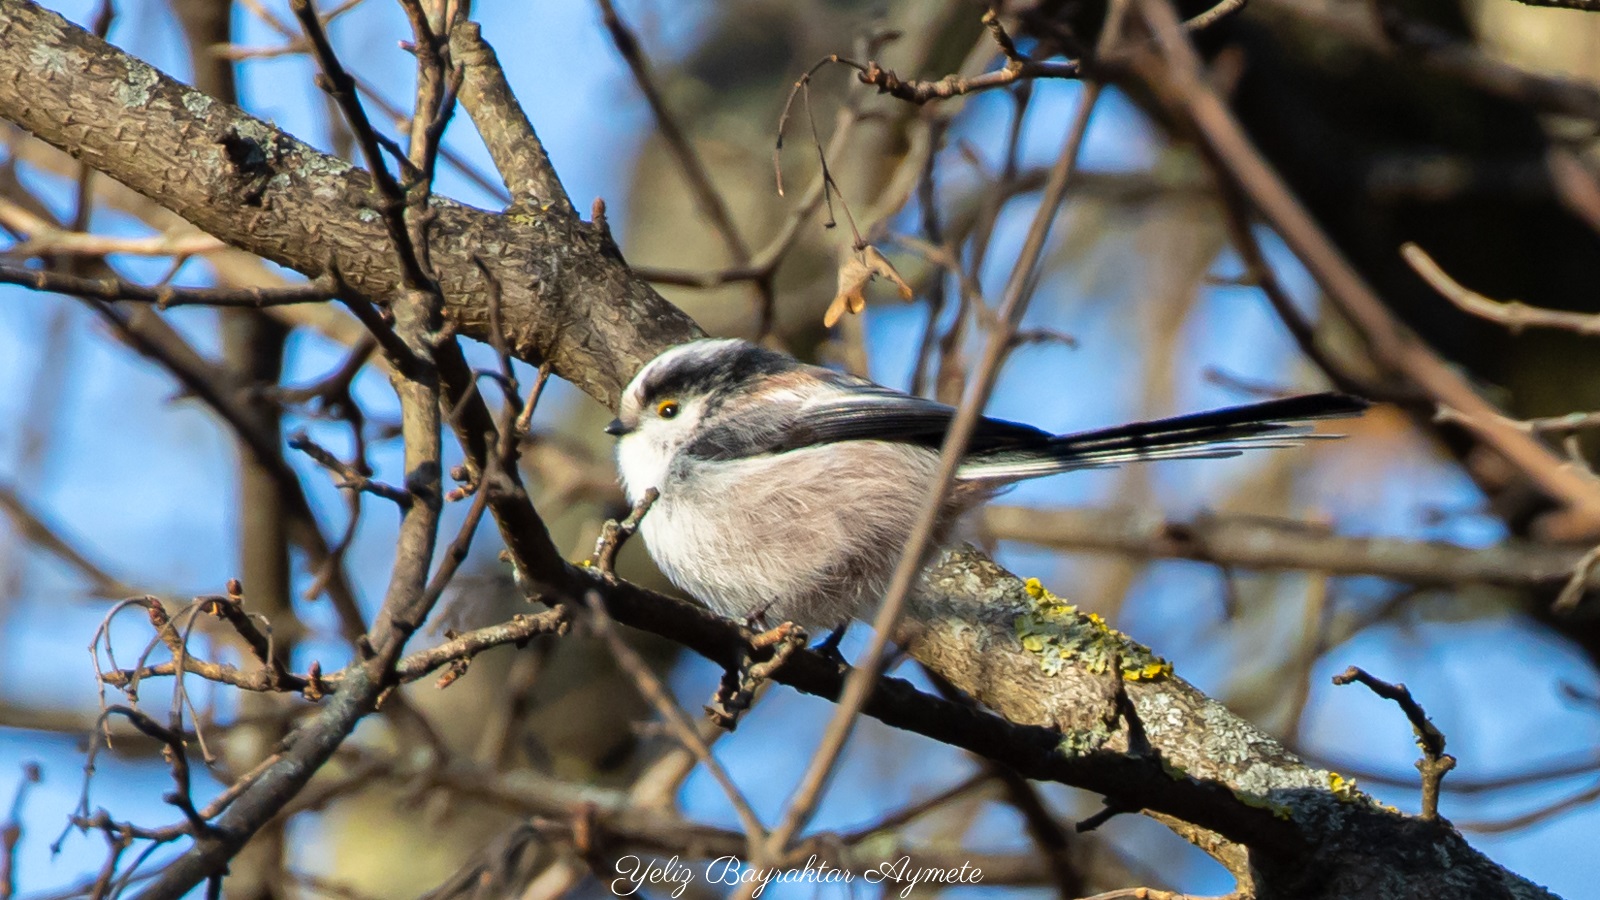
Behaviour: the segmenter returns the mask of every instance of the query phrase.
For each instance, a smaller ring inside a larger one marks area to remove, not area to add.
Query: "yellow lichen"
[[[1346,801],[1354,801],[1364,799],[1365,795],[1359,788],[1355,779],[1348,779],[1336,772],[1329,771],[1327,780],[1330,790],[1337,798]]]
[[[1042,669],[1048,674],[1057,674],[1067,668],[1067,660],[1074,660],[1082,670],[1095,674],[1106,672],[1114,659],[1118,660],[1121,677],[1130,681],[1157,681],[1171,676],[1173,670],[1170,664],[1111,626],[1098,613],[1079,614],[1076,608],[1050,592],[1036,577],[1024,581],[1024,591],[1033,602],[1033,608],[1016,617],[1013,626],[1021,647],[1039,657]]]
[[[1163,660],[1148,664],[1136,670],[1124,669],[1123,675],[1126,680],[1133,681],[1159,681],[1171,676],[1174,672],[1171,664]]]

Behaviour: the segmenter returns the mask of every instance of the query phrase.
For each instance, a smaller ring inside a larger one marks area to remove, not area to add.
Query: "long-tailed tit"
[[[870,615],[886,589],[935,476],[940,446],[955,409],[736,340],[705,339],[670,348],[645,365],[629,384],[607,432],[618,437],[617,460],[629,501],[636,504],[651,487],[660,492],[640,528],[653,559],[672,582],[722,615],[772,623],[790,621],[812,630],[837,627],[853,617]],[[958,518],[1014,482],[1073,470],[1146,460],[1230,457],[1247,449],[1291,446],[1310,431],[1305,421],[1359,414],[1368,404],[1354,397],[1326,392],[1058,437],[1027,425],[987,418],[977,424],[935,533],[934,552],[950,540]]]

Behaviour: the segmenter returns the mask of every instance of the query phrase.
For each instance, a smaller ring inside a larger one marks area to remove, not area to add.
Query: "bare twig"
[[[345,463],[330,451],[315,442],[303,431],[289,437],[288,446],[309,456],[319,464],[339,477],[336,486],[342,489],[365,492],[388,500],[405,510],[412,503],[412,496],[407,490],[389,485],[371,478],[370,474],[355,465]]]
[[[1393,388],[1364,375],[1354,366],[1325,349],[1318,339],[1316,326],[1303,315],[1278,276],[1275,268],[1268,259],[1253,229],[1248,199],[1237,185],[1222,179],[1218,192],[1226,213],[1225,219],[1232,242],[1245,268],[1244,278],[1253,286],[1259,287],[1301,352],[1310,360],[1341,390],[1375,399],[1394,394]]]
[[[1531,6],[1577,10],[1596,12],[1600,10],[1600,0],[1516,0],[1524,4]]]
[[[532,417],[551,375],[551,367],[547,360],[539,368],[537,379],[527,398],[523,401],[521,410],[518,414],[514,423],[514,436],[518,439],[528,436],[530,432]]]
[[[1225,897],[1198,897],[1188,894],[1180,894],[1174,890],[1158,890],[1153,887],[1118,887],[1118,890],[1108,890],[1102,894],[1095,894],[1090,897],[1083,897],[1079,900],[1233,900],[1238,895],[1230,894]]]
[[[1494,418],[1497,424],[1530,434],[1546,435],[1569,440],[1579,432],[1600,426],[1600,412],[1576,412],[1563,415],[1525,419],[1516,419],[1499,414]],[[1445,422],[1469,425],[1471,420],[1454,408],[1441,405],[1434,414],[1435,422]],[[1569,454],[1576,464],[1587,466],[1581,454]]]
[[[86,578],[95,594],[103,598],[124,597],[139,592],[106,571],[103,567],[92,560],[57,528],[47,522],[22,499],[10,485],[0,482],[0,508],[9,516],[12,526],[21,537],[66,563]]]
[[[1515,335],[1529,328],[1550,328],[1571,331],[1584,336],[1600,336],[1600,315],[1545,309],[1527,305],[1517,301],[1497,301],[1466,288],[1447,274],[1428,254],[1415,244],[1409,242],[1401,246],[1401,254],[1414,271],[1439,293],[1463,311],[1501,325]]]
[[[673,735],[685,748],[689,749],[722,789],[736,813],[745,832],[747,857],[753,859],[759,854],[765,830],[747,799],[701,737],[687,713],[675,702],[661,682],[639,656],[617,632],[615,624],[606,611],[603,601],[597,593],[590,592],[587,599],[595,629],[606,642],[618,664],[634,683],[640,693],[661,715]]]
[[[973,76],[951,74],[935,80],[905,79],[873,60],[861,62],[835,54],[826,58],[824,62],[844,65],[855,70],[860,81],[896,98],[920,105],[930,102],[989,90],[1036,79],[1075,79],[1084,76],[1084,63],[1074,60],[1059,62],[1034,60],[1019,53],[1000,24],[998,16],[991,10],[985,14],[984,21],[1006,58],[1006,63],[999,69]],[[1214,6],[1182,23],[1184,30],[1191,32],[1203,30],[1244,7],[1246,0],[1222,0]]]
[[[766,855],[779,856],[788,842],[808,822],[832,774],[834,766],[885,659],[885,649],[924,561],[924,553],[943,510],[944,500],[981,411],[996,380],[1000,364],[1011,348],[1010,339],[1027,307],[1032,272],[1043,251],[1046,238],[1076,162],[1099,91],[1098,85],[1090,82],[1085,91],[1005,292],[999,326],[991,333],[980,368],[945,437],[938,472],[928,490],[928,495],[873,624],[874,636],[850,676],[824,737],[791,801],[787,813],[767,842]]]
[[[822,204],[832,188],[829,174],[820,171],[773,237],[752,256],[750,264],[707,272],[689,271],[636,265],[630,267],[638,277],[647,281],[691,287],[708,288],[741,281],[763,281],[771,279],[788,254],[798,245],[802,227]],[[823,158],[836,157],[844,151],[854,133],[859,116],[852,107],[839,112],[831,138],[822,154]]]
[[[1498,833],[1519,832],[1540,823],[1573,810],[1586,807],[1600,799],[1600,785],[1596,785],[1524,814],[1496,820],[1483,820],[1461,823],[1461,829],[1485,833]]]
[[[414,290],[423,290],[433,283],[424,268],[418,249],[412,240],[406,221],[406,195],[387,166],[377,133],[373,128],[357,95],[354,80],[345,69],[331,45],[312,0],[290,0],[290,6],[310,42],[321,72],[317,79],[319,87],[331,95],[343,111],[360,146],[372,177],[377,209],[382,217],[399,262],[404,284]]]
[[[1040,509],[998,505],[984,509],[984,529],[992,538],[1078,552],[1112,553],[1131,557],[1189,559],[1242,570],[1310,570],[1336,575],[1372,575],[1418,585],[1486,584],[1554,589],[1567,582],[1584,555],[1579,548],[1516,539],[1485,547],[1467,547],[1447,542],[1342,536],[1316,522],[1235,515],[1203,515],[1184,520],[1152,518],[1127,510],[1097,510],[1085,508]],[[1600,588],[1600,577],[1582,582],[1584,590]]]
[[[41,770],[37,763],[29,762],[22,765],[22,777],[15,792],[5,820],[0,823],[0,900],[10,900],[15,895],[16,883],[16,851],[22,835],[22,809],[29,790],[41,780]]]
[[[0,251],[0,257],[25,258],[44,256],[104,256],[113,254],[147,256],[188,256],[210,253],[225,249],[226,245],[213,236],[188,228],[176,228],[169,232],[147,237],[121,237],[84,232],[88,221],[82,204],[73,222],[65,226],[59,225],[13,199],[0,196],[0,227],[14,233],[26,235],[26,239]]]
[[[614,566],[617,554],[638,529],[644,516],[659,497],[659,491],[653,487],[646,490],[638,502],[633,505],[628,516],[620,522],[613,520],[606,522],[598,541],[594,553],[594,565],[607,580],[615,581]]]
[[[535,636],[565,632],[566,626],[565,610],[559,608],[534,615],[518,615],[506,622],[451,636],[445,643],[407,655],[395,665],[395,680],[399,683],[409,683],[425,677],[442,666],[464,663],[486,650],[509,644],[522,646]],[[330,693],[344,681],[343,674],[322,675],[316,663],[306,675],[284,672],[274,676],[267,668],[248,674],[234,667],[198,659],[191,654],[185,657],[181,670],[208,680],[248,691],[301,693],[307,700],[316,701]],[[172,676],[180,669],[176,662],[166,662],[129,669],[114,669],[101,673],[100,680],[106,685],[123,689],[147,678]]]
[[[1438,819],[1438,801],[1442,779],[1456,764],[1455,757],[1445,753],[1445,736],[1430,720],[1404,684],[1384,682],[1353,665],[1332,679],[1335,685],[1347,685],[1353,682],[1360,682],[1379,696],[1397,703],[1410,721],[1424,757],[1415,763],[1422,776],[1422,796],[1421,817],[1428,820]]]
[[[1557,529],[1565,533],[1600,533],[1600,481],[1573,469],[1524,432],[1496,424],[1494,407],[1475,392],[1462,376],[1395,319],[1386,306],[1300,204],[1254,146],[1231,111],[1203,76],[1199,59],[1166,0],[1137,0],[1136,4],[1156,34],[1164,60],[1142,54],[1133,58],[1132,67],[1174,114],[1191,123],[1220,176],[1234,183],[1301,259],[1337,307],[1361,331],[1376,362],[1437,402],[1456,408],[1466,416],[1473,434],[1519,469],[1547,495],[1567,507]]]
[[[1570,576],[1551,606],[1553,612],[1565,614],[1574,610],[1585,593],[1595,575],[1596,567],[1600,565],[1600,546],[1596,546],[1588,551],[1573,565]]]
[[[198,837],[209,834],[213,828],[195,806],[191,791],[191,783],[187,752],[181,728],[165,727],[137,709],[121,705],[109,707],[105,715],[121,715],[142,732],[166,745],[167,750],[165,754],[177,789],[163,798],[167,802],[177,807],[183,814],[188,823],[190,833]],[[180,716],[181,706],[174,706],[174,717]]]
[[[619,15],[612,0],[598,0],[603,23],[649,106],[657,127],[684,176],[697,205],[719,235],[735,265],[748,263],[750,251],[733,220],[731,213],[700,156],[669,110],[656,84],[655,76],[636,36]]]
[[[1183,28],[1191,33],[1207,29],[1214,24],[1242,9],[1246,4],[1247,0],[1222,0],[1213,7],[1184,21]]]
[[[885,68],[872,59],[864,63],[834,54],[828,58],[829,62],[841,64],[856,70],[858,79],[864,84],[876,87],[878,91],[918,105],[1006,86],[1025,80],[1048,78],[1076,79],[1083,75],[1080,62],[1044,62],[1022,59],[1010,59],[1002,68],[976,76],[948,75],[936,80],[903,79],[891,69]]]
[[[100,278],[82,277],[41,269],[28,269],[0,266],[0,282],[21,285],[37,290],[91,298],[109,302],[126,301],[152,304],[160,309],[194,305],[259,309],[282,305],[328,301],[336,292],[332,279],[323,277],[304,284],[278,288],[253,287],[241,288],[189,288],[166,285],[146,286],[118,278]]]
[[[1071,857],[1068,834],[1046,805],[1038,789],[1026,779],[1006,768],[990,765],[989,770],[1004,788],[1007,799],[1022,817],[1029,834],[1052,875],[1058,895],[1064,900],[1076,897],[1083,886],[1084,878],[1074,865]]]

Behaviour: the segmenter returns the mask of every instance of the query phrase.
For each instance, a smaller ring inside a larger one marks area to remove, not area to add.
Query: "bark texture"
[[[5,118],[164,206],[220,239],[300,272],[319,274],[335,269],[358,293],[382,301],[398,287],[398,274],[367,173],[160,72],[33,3],[8,1],[0,7],[0,47],[5,56],[0,96]],[[488,329],[487,291],[471,257],[479,257],[503,285],[504,320],[511,347],[519,357],[537,363],[550,360],[555,372],[609,406],[638,367],[660,348],[702,335],[695,323],[631,274],[606,235],[559,208],[521,208],[502,216],[437,197],[428,233],[451,321],[464,334],[483,339]]]
[[[929,589],[913,608],[914,655],[953,685],[1022,728],[996,736],[1013,742],[1007,761],[1034,777],[1052,777],[1105,793],[1113,805],[1154,813],[1228,865],[1246,891],[1263,898],[1546,897],[1548,893],[1473,851],[1447,822],[1424,822],[1381,807],[1332,773],[1309,767],[1270,738],[1190,686],[1153,654],[971,551],[948,556],[926,576]],[[334,270],[365,298],[384,303],[398,288],[397,269],[366,173],[161,73],[26,0],[0,0],[0,115],[177,213],[218,238],[313,277]],[[521,359],[543,363],[609,407],[640,364],[669,345],[701,335],[695,323],[632,275],[607,234],[573,215],[563,203],[521,203],[501,215],[436,198],[427,232],[452,327],[473,338],[487,337],[489,296],[473,258],[481,259],[501,283],[507,343]],[[888,680],[867,711],[893,724],[901,684]],[[817,661],[807,656],[783,681],[804,681]],[[323,717],[360,716],[370,706],[324,709]],[[631,623],[649,628],[651,615]]]

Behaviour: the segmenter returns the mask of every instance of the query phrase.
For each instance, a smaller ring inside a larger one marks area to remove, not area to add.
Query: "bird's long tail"
[[[1007,482],[1074,470],[1150,460],[1218,458],[1236,456],[1249,449],[1291,447],[1305,440],[1338,435],[1313,435],[1309,421],[1356,416],[1369,406],[1365,400],[1340,393],[1318,393],[1057,437],[1037,447],[998,449],[970,456],[959,471],[960,479],[973,482]]]

